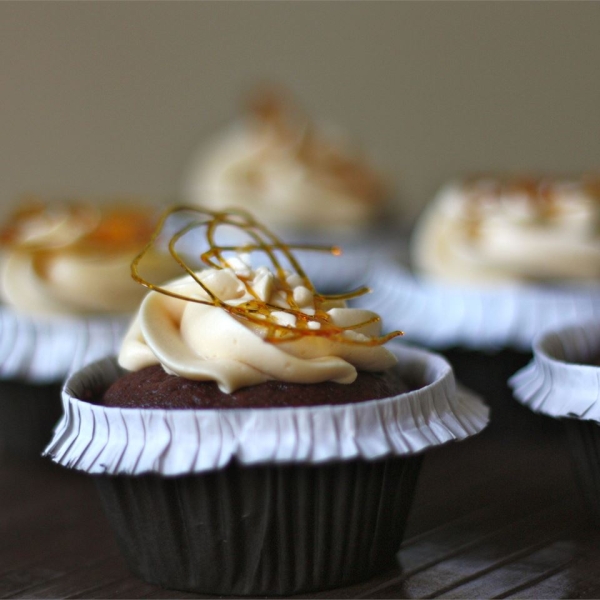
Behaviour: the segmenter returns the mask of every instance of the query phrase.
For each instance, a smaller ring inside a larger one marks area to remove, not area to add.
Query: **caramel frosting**
[[[412,248],[415,266],[422,272],[444,280],[468,282],[515,282],[529,280],[580,282],[594,280],[600,275],[600,196],[597,185],[581,180],[501,180],[487,177],[450,184],[444,188],[422,216],[415,230]]]
[[[235,306],[253,302],[256,297],[276,308],[268,316],[283,327],[295,327],[298,317],[291,313],[284,289],[290,286],[297,310],[306,315],[307,331],[319,331],[323,318],[336,327],[361,326],[343,331],[348,343],[328,337],[304,336],[274,344],[267,340],[269,327],[238,318],[217,306],[192,302],[154,292],[147,295],[132,326],[125,339],[119,358],[120,365],[131,371],[160,363],[167,372],[194,380],[214,380],[224,392],[274,379],[297,383],[315,383],[323,381],[350,383],[356,378],[357,370],[381,371],[395,364],[395,356],[381,346],[373,346],[351,343],[380,335],[380,322],[371,320],[377,315],[367,310],[346,308],[342,301],[323,301],[319,310],[322,314],[316,318],[314,297],[297,275],[289,275],[284,288],[273,272],[261,266],[256,271],[245,271],[244,280],[240,279],[240,272],[233,269],[210,269],[196,273],[200,281],[223,302]],[[164,287],[178,294],[210,302],[211,298],[192,277],[186,276]]]
[[[117,203],[95,208],[92,204],[60,202],[48,203],[28,203],[14,214],[0,234],[0,296],[4,302],[22,312],[43,315],[102,313],[119,313],[133,310],[143,296],[143,292],[130,277],[130,262],[149,238],[156,224],[147,207]],[[153,252],[148,256],[149,264],[159,276],[169,280],[178,271],[163,253]]]
[[[183,191],[191,203],[214,210],[221,210],[235,206],[244,208],[274,226],[282,226],[352,229],[372,221],[380,214],[386,191],[381,179],[351,147],[347,140],[315,129],[307,119],[293,110],[278,94],[267,93],[255,99],[245,120],[234,125],[204,150],[193,163]]]
[[[186,224],[170,239],[169,250],[176,261],[188,275],[160,287],[140,277],[137,268],[153,242],[133,261],[132,268],[134,278],[151,289],[143,302],[122,346],[119,362],[124,369],[137,370],[160,363],[166,371],[189,379],[216,381],[220,389],[227,393],[242,387],[273,380],[301,383],[333,382],[350,383],[357,377],[357,370],[382,371],[395,364],[396,358],[381,345],[402,332],[394,332],[382,337],[380,318],[369,310],[346,308],[345,300],[368,291],[364,288],[339,296],[319,295],[287,246],[246,213],[240,211],[224,213],[196,210],[201,219]],[[209,249],[200,258],[210,267],[199,271],[192,270],[177,252],[176,243],[196,228],[205,228]],[[221,225],[237,227],[249,237],[248,243],[237,249],[216,245],[215,234]],[[252,268],[252,251],[266,254],[272,265]],[[169,215],[184,209],[173,208],[163,219],[155,235],[159,234]],[[290,265],[284,269],[282,259]],[[338,248],[330,248],[336,255]]]

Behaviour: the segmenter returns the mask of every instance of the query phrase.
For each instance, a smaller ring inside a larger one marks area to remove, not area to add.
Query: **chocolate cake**
[[[351,384],[340,384],[333,382],[325,382],[317,384],[300,384],[274,380],[236,390],[230,394],[222,392],[214,381],[198,381],[167,374],[159,364],[126,374],[116,381],[106,392],[98,403],[108,406],[127,408],[157,408],[180,409],[215,408],[262,408],[293,407],[332,404],[344,404],[391,397],[409,391],[396,369],[389,369],[383,372],[359,372],[356,380]]]

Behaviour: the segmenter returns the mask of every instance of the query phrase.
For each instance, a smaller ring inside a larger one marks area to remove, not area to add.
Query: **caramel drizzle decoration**
[[[293,254],[291,249],[322,251],[338,256],[342,253],[338,246],[287,245],[245,211],[239,209],[220,212],[185,206],[176,206],[167,210],[162,216],[146,247],[138,254],[131,264],[131,275],[136,282],[154,291],[177,299],[221,308],[234,317],[266,331],[264,339],[271,343],[291,342],[306,337],[321,337],[337,342],[365,346],[378,346],[404,333],[395,331],[383,336],[373,337],[364,336],[364,339],[350,339],[344,334],[381,320],[379,315],[354,325],[342,327],[333,323],[330,316],[323,307],[329,301],[355,298],[370,292],[370,288],[364,287],[339,295],[320,295]],[[253,299],[237,305],[231,305],[221,299],[205,285],[176,249],[178,242],[189,233],[200,228],[205,228],[205,236],[209,249],[200,255],[200,260],[209,267],[215,269],[231,268],[224,252],[250,253],[261,252],[267,255],[279,280],[286,297],[288,308],[283,308],[261,300],[252,287],[250,278],[238,273],[237,276]],[[206,300],[186,296],[150,282],[139,274],[139,268],[144,256],[153,248],[162,232],[168,218],[176,213],[195,213],[198,217],[179,229],[169,240],[168,249],[172,257],[191,278],[195,281],[211,300]],[[287,277],[294,273],[300,276],[305,287],[313,294],[315,314],[309,315],[303,312],[293,298],[293,289],[287,282]],[[214,239],[220,226],[236,227],[249,237],[249,243],[239,246],[219,246]],[[283,312],[293,315],[296,320],[294,326],[279,324],[273,316],[273,312]],[[294,272],[286,273],[277,253],[282,253]],[[318,330],[310,327],[310,322],[319,324]]]

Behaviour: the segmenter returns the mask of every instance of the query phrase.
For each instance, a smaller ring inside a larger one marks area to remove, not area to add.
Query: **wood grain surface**
[[[480,435],[464,443],[454,444],[429,452],[425,458],[406,537],[398,555],[398,567],[360,585],[302,596],[314,598],[589,598],[600,597],[600,534],[583,507],[560,423],[533,415],[515,404],[511,419],[501,419]],[[92,483],[87,476],[60,468],[43,459],[25,461],[6,455],[0,457],[0,598],[192,598],[201,596],[163,589],[145,583],[129,573],[104,516]],[[527,426],[509,427],[515,420]]]

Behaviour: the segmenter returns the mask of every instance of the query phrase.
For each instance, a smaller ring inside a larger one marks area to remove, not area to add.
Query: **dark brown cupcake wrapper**
[[[495,351],[485,351],[457,348],[452,348],[441,352],[451,365],[455,374],[456,380],[482,397],[489,406],[493,417],[490,424],[490,429],[506,428],[517,429],[527,429],[533,421],[539,421],[531,412],[516,402],[507,381],[517,370],[523,367],[530,361],[532,356],[531,352],[506,349]]]
[[[52,436],[53,430],[62,413],[61,384],[36,385],[12,381],[6,381],[0,380],[0,453],[5,452],[27,458],[39,457]]]
[[[573,460],[574,470],[585,501],[595,522],[600,526],[600,424],[593,421],[586,421],[575,419],[564,419],[567,439]]]
[[[212,594],[257,595],[267,594],[286,595],[341,586],[365,579],[393,565],[399,549],[417,481],[421,456],[374,461],[355,460],[317,465],[282,465],[242,466],[234,462],[224,469],[206,473],[168,478],[154,475],[134,476],[95,476],[105,508],[131,569],[145,580],[168,588]]]

